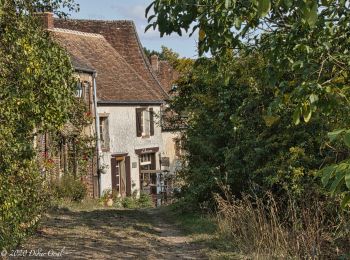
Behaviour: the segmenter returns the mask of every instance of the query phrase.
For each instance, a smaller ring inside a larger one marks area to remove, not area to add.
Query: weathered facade
[[[69,121],[63,128],[58,130],[54,133],[47,133],[38,135],[36,139],[36,145],[38,152],[42,173],[52,180],[57,180],[64,174],[70,174],[80,179],[87,186],[87,192],[89,197],[98,197],[99,192],[98,188],[96,143],[94,137],[96,133],[95,120],[95,109],[93,91],[93,82],[94,74],[92,71],[76,66],[77,64],[73,62],[74,67],[76,68],[75,75],[79,79],[77,89],[76,98],[86,106],[86,115],[91,118],[91,123],[81,129],[76,129],[78,128]],[[78,151],[78,147],[77,140],[85,140],[84,148],[88,154],[82,156]],[[80,163],[81,159],[84,163]]]
[[[173,174],[176,169],[176,163],[175,142],[172,134],[163,132],[161,126],[161,111],[169,96],[158,79],[144,53],[133,23],[129,21],[64,20],[55,19],[46,23],[52,25],[49,29],[59,44],[66,49],[76,67],[88,68],[94,71],[96,91],[96,125],[97,147],[98,155],[97,159],[100,190],[99,195],[108,190],[112,190],[123,196],[127,196],[143,192],[151,194],[159,204],[169,183],[166,178]]]

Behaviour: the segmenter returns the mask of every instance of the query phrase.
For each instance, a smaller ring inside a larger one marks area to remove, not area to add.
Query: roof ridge
[[[140,40],[139,36],[136,29],[135,23],[132,20],[132,24],[134,31],[134,33],[136,37],[139,49],[141,51],[141,55],[146,66],[154,80],[156,81],[160,89],[163,93],[166,96],[164,97],[169,97],[169,95],[163,88],[161,84],[151,68],[151,66],[149,60],[147,59],[143,49],[143,47]]]
[[[55,28],[47,30],[49,31],[65,33],[68,33],[77,35],[93,37],[100,38],[104,38],[104,36],[100,34],[93,33],[89,33],[80,31],[73,30],[60,28]]]
[[[100,22],[105,22],[109,23],[122,22],[134,23],[133,20],[128,20],[124,19],[120,20],[111,20],[95,19],[84,19],[68,18],[53,18],[59,20],[60,20],[64,19],[62,20],[78,21],[83,21]]]

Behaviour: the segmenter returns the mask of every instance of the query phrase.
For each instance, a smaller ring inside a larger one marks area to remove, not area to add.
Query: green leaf
[[[350,204],[350,193],[349,193],[345,195],[341,203],[341,206],[344,210],[346,207],[346,206]]]
[[[331,178],[331,177],[335,170],[335,166],[329,166],[325,168],[320,171],[320,175],[322,176],[321,181],[324,187],[326,187],[328,185],[329,181]]]
[[[235,29],[240,30],[242,24],[242,20],[238,18],[236,18],[234,22]]]
[[[231,0],[225,0],[225,7],[227,10],[230,6],[231,8]]]
[[[145,29],[145,33],[146,32],[153,26],[155,25],[153,24],[148,24]]]
[[[317,1],[312,1],[311,6],[307,7],[304,8],[304,18],[306,21],[311,27],[315,25],[317,21],[318,15],[317,13],[318,9],[318,5]]]
[[[154,2],[153,2],[146,8],[145,13],[145,17],[147,17],[150,10],[154,4]]]
[[[300,108],[298,108],[294,111],[293,116],[293,121],[295,125],[298,125],[300,122],[300,117],[301,113],[300,112]]]
[[[258,13],[259,17],[263,17],[267,15],[271,8],[271,4],[270,0],[259,0],[258,3],[257,7],[258,11]]]
[[[292,7],[293,3],[293,1],[291,0],[283,0],[282,2],[284,7],[288,9],[291,7]]]
[[[301,68],[305,67],[304,66],[304,65],[303,61],[299,60],[299,61],[294,62],[292,66],[292,69],[295,70]]]
[[[331,185],[330,189],[329,189],[332,194],[335,194],[339,189],[339,188],[344,180],[345,176],[344,171],[340,170],[341,171],[336,171],[336,175],[334,180]]]
[[[350,171],[348,171],[345,176],[345,183],[348,189],[350,190]]]
[[[312,111],[310,105],[306,104],[307,105],[303,106],[303,116],[304,120],[306,123],[310,121],[308,120],[310,120],[312,115]]]
[[[266,126],[270,127],[279,120],[280,117],[276,116],[262,115],[264,116],[262,116],[265,122]]]
[[[340,134],[346,131],[346,129],[339,129],[341,130],[332,131],[334,132],[329,132],[327,135],[330,140],[330,141],[334,141]]]
[[[347,131],[344,136],[343,139],[344,142],[347,147],[350,148],[350,131]]]
[[[314,94],[311,94],[309,97],[310,103],[312,104],[318,101],[319,100],[318,95]]]

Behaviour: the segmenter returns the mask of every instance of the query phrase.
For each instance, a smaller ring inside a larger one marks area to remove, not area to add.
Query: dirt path
[[[166,221],[158,209],[140,210],[132,210],[102,209],[91,211],[76,211],[62,210],[49,214],[38,234],[28,241],[23,247],[26,252],[26,259],[143,259],[208,259],[200,252],[201,246],[192,242],[190,237],[183,235],[179,228]]]

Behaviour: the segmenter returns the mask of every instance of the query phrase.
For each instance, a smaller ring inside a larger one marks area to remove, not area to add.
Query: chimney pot
[[[151,58],[151,63],[152,69],[156,72],[158,72],[159,68],[159,60],[157,55],[152,55]]]

